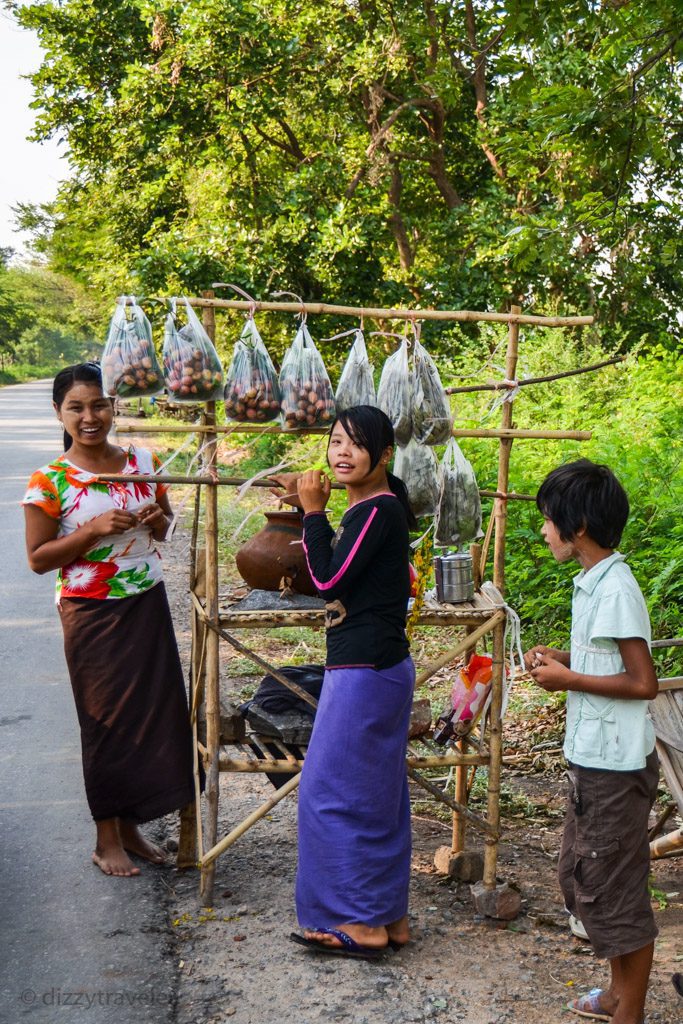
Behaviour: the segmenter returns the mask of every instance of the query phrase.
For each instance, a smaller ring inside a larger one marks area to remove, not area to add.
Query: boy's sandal
[[[579,998],[569,1001],[566,1005],[567,1009],[580,1016],[603,1021],[610,1021],[612,1016],[604,1011],[600,1004],[600,998],[602,994],[602,989],[595,988]]]

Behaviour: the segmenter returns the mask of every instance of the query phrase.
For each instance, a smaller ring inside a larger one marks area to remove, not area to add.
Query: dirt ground
[[[527,795],[527,813],[504,820],[504,838],[500,846],[499,875],[519,889],[523,899],[521,916],[507,924],[480,918],[475,911],[469,886],[438,876],[433,866],[434,850],[450,841],[450,827],[419,812],[413,823],[414,848],[411,899],[412,942],[406,949],[371,963],[313,954],[288,940],[295,925],[293,890],[296,859],[296,800],[289,796],[218,860],[213,907],[201,907],[197,873],[166,872],[169,951],[177,962],[179,985],[175,1020],[180,1024],[277,1024],[345,1021],[360,1024],[443,1021],[473,1024],[540,1024],[576,1019],[563,1008],[569,998],[605,981],[605,963],[596,961],[589,946],[571,936],[554,874],[561,834],[562,776],[526,776],[507,772],[504,777],[512,789]],[[671,983],[671,973],[683,969],[683,858],[653,863],[654,884],[662,907],[656,910],[660,930],[648,1003],[648,1022],[680,1024],[683,1006]],[[260,775],[222,775],[219,834],[224,834],[274,791]],[[187,586],[188,536],[182,530],[167,547],[166,570],[180,645],[185,659],[189,651]],[[471,832],[468,845],[482,851],[481,841]]]

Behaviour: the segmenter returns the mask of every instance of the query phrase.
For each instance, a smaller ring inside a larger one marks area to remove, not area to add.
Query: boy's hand
[[[564,691],[568,689],[572,674],[567,666],[552,656],[550,649],[546,649],[546,653],[536,653],[534,663],[530,667],[530,673],[535,682],[542,688],[548,692]]]
[[[551,648],[545,645],[537,645],[524,653],[524,662],[526,670],[529,671],[541,665],[543,656],[547,656],[559,662],[569,668],[569,652],[559,650]]]

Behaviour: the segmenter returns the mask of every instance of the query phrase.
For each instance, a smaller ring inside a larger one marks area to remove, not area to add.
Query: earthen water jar
[[[273,511],[264,513],[267,521],[263,529],[248,540],[237,552],[235,557],[237,569],[244,580],[251,588],[278,591],[283,577],[295,592],[315,597],[317,592],[310,577],[302,544],[303,530],[303,518],[299,511]]]

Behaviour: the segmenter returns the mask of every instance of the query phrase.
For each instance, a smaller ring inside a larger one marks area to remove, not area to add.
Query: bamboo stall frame
[[[280,433],[285,435],[326,434],[330,427],[287,429],[276,423],[216,425],[215,403],[208,402],[199,423],[157,426],[143,423],[119,430],[140,433],[196,433],[203,445],[203,470],[197,476],[157,475],[151,479],[172,483],[187,483],[197,486],[191,558],[192,634],[191,703],[195,741],[206,770],[206,821],[204,825],[198,785],[194,819],[186,812],[182,818],[179,867],[197,864],[201,872],[200,893],[205,904],[212,901],[216,859],[243,833],[298,786],[298,774],[222,839],[217,838],[220,772],[285,772],[300,769],[301,761],[284,751],[283,758],[248,760],[221,756],[218,644],[221,638],[262,666],[267,664],[222,627],[227,624],[260,628],[290,624],[321,626],[321,614],[314,611],[279,614],[275,622],[272,613],[247,612],[234,621],[219,608],[217,530],[217,487],[222,485],[241,486],[246,482],[239,478],[218,478],[215,471],[218,436],[226,434]],[[504,671],[505,614],[498,605],[485,609],[471,605],[461,612],[424,609],[418,624],[457,625],[465,629],[465,638],[424,670],[419,676],[420,683],[461,654],[472,649],[483,635],[493,632],[492,700],[488,726],[488,751],[469,754],[467,740],[436,754],[420,755],[409,747],[405,767],[411,779],[453,810],[453,851],[464,849],[466,823],[485,833],[484,884],[489,890],[496,887],[497,845],[500,834],[500,778],[503,759],[501,713]],[[322,303],[250,302],[216,299],[210,290],[189,299],[191,305],[200,308],[204,326],[212,341],[215,335],[215,309],[256,313],[264,310],[298,314],[328,314],[382,320],[501,323],[509,326],[504,384],[477,386],[475,390],[511,388],[516,370],[520,324],[553,327],[585,326],[594,322],[591,316],[547,317],[525,314],[515,305],[508,314],[449,310],[414,310],[354,307]],[[493,583],[504,594],[507,503],[511,500],[533,501],[535,497],[508,491],[510,452],[514,439],[590,440],[591,431],[522,429],[512,424],[513,400],[503,402],[500,428],[452,428],[455,438],[488,438],[498,441],[498,476],[496,489],[481,491],[482,496],[493,498]],[[478,765],[487,765],[489,774],[486,816],[482,817],[469,810],[467,772]],[[417,773],[417,768],[456,766],[456,800]],[[198,549],[199,494],[204,491],[204,553]],[[203,702],[206,714],[206,744],[197,739],[197,714]],[[618,360],[553,375],[550,379],[590,371]],[[488,547],[485,543],[480,569],[484,568]],[[450,394],[475,388],[446,389]],[[542,383],[543,378],[514,383]],[[268,486],[266,481],[256,481],[256,486]],[[285,676],[279,679],[292,689]],[[126,480],[150,478],[125,476]]]

